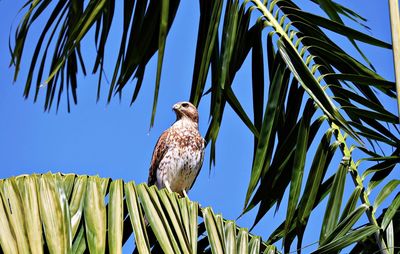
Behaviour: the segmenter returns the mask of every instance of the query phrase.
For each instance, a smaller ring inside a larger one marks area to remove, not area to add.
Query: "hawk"
[[[179,193],[183,197],[191,189],[198,175],[203,163],[204,155],[205,141],[200,134],[198,128],[198,112],[195,106],[189,102],[178,102],[171,108],[175,111],[177,119],[173,125],[161,134],[154,149],[149,170],[148,186],[155,184],[159,189],[166,187],[168,190]]]

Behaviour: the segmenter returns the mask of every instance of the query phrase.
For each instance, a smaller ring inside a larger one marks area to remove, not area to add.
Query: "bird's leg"
[[[173,191],[171,189],[168,181],[165,181],[165,186],[167,190],[171,193],[173,193]]]

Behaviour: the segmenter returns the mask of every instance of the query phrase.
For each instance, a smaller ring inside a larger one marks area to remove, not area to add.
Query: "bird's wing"
[[[204,161],[204,157],[206,142],[204,138],[201,138],[202,144],[201,151],[202,149],[201,157],[199,165],[199,168],[195,177],[189,189],[191,189],[193,186],[199,174],[202,167],[203,161]]]
[[[148,181],[148,185],[150,186],[156,183],[157,179],[157,174],[156,172],[160,162],[164,156],[166,152],[168,147],[166,143],[166,140],[169,132],[170,131],[166,130],[161,135],[158,140],[154,149],[151,161],[149,172]]]

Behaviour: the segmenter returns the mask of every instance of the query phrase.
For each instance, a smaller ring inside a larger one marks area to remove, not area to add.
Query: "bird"
[[[148,180],[148,186],[155,185],[160,189],[165,188],[171,192],[176,192],[182,197],[187,196],[187,192],[191,189],[199,173],[203,163],[204,158],[205,140],[201,135],[198,128],[199,122],[199,116],[197,108],[191,103],[185,101],[174,104],[172,108],[176,115],[176,121],[166,130],[160,136],[154,148],[150,165]]]

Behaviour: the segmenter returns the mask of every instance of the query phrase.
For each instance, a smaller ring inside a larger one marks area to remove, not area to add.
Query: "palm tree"
[[[93,177],[55,174],[22,176],[1,181],[0,242],[4,253],[12,253],[17,247],[20,252],[41,252],[44,247],[53,253],[66,251],[102,253],[106,250],[118,253],[129,235],[134,231],[137,250],[141,253],[163,251],[168,253],[181,252],[230,252],[275,253],[274,243],[281,240],[286,253],[304,247],[302,239],[311,215],[322,201],[327,199],[316,253],[335,253],[350,245],[353,253],[394,253],[399,244],[400,212],[399,180],[394,171],[399,160],[400,143],[397,116],[385,108],[396,99],[396,84],[380,76],[358,46],[357,41],[391,50],[391,45],[345,25],[341,16],[362,24],[365,20],[353,11],[331,0],[313,0],[326,14],[328,18],[305,11],[292,0],[259,1],[217,1],[200,2],[200,16],[190,100],[197,106],[205,94],[211,97],[210,122],[206,136],[211,152],[210,164],[215,161],[215,146],[226,105],[232,108],[254,136],[254,154],[243,214],[258,208],[253,227],[275,206],[279,207],[286,192],[288,197],[285,221],[264,241],[212,212],[212,208],[199,208],[195,202],[179,198],[174,194],[141,185]],[[104,72],[104,54],[114,15],[115,0],[92,0],[86,4],[81,1],[28,1],[25,6],[25,14],[15,33],[12,61],[17,79],[28,32],[45,10],[51,14],[39,37],[32,57],[24,92],[25,98],[33,94],[35,102],[42,87],[46,88],[45,110],[50,110],[53,104],[59,107],[62,93],[67,93],[67,99],[77,103],[77,69],[86,74],[85,62],[81,54],[81,42],[94,27],[97,56],[92,70],[99,75],[99,92]],[[139,1],[124,1],[121,43],[109,87],[108,100],[121,93],[132,78],[137,79],[131,103],[137,98],[149,60],[157,51],[158,57],[151,126],[155,117],[166,38],[179,6],[179,1]],[[231,86],[235,76],[251,53],[253,117],[249,116]],[[327,35],[326,30],[346,37],[364,59],[365,65],[346,52]],[[353,191],[348,195],[343,194],[347,178],[354,182]],[[387,207],[380,207],[389,196],[392,200]],[[335,155],[343,158],[338,164],[332,159]],[[208,75],[212,78],[210,88],[206,89]],[[319,145],[315,150],[309,148],[314,141]],[[369,221],[360,225],[362,215]],[[327,173],[329,168],[335,168],[333,175]],[[306,169],[306,160],[313,163]],[[297,239],[297,248],[292,246]],[[46,67],[50,73],[44,75]]]

